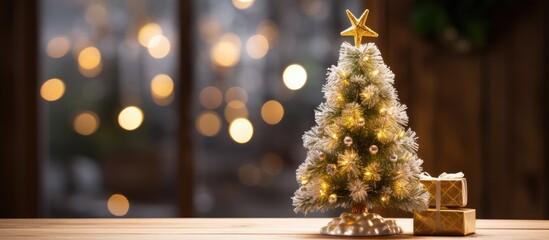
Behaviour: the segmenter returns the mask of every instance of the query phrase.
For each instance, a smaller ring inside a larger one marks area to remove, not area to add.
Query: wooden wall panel
[[[375,42],[380,47],[385,61],[396,75],[396,86],[402,101],[409,106],[410,126],[418,133],[420,146],[419,155],[425,160],[424,169],[432,174],[461,171],[465,172],[469,185],[469,207],[477,208],[478,218],[549,218],[549,207],[547,201],[549,178],[544,177],[549,170],[547,158],[549,105],[548,52],[548,4],[541,0],[529,2],[529,6],[522,7],[520,14],[505,26],[505,33],[493,37],[486,48],[468,53],[457,53],[422,39],[412,30],[410,18],[414,0],[374,0],[366,2],[366,7],[371,9],[368,24],[381,35]],[[385,211],[391,215],[395,212]]]
[[[530,12],[522,18],[518,19],[511,35],[513,43],[509,47],[514,52],[513,73],[513,79],[515,87],[513,91],[515,101],[514,118],[516,143],[510,148],[515,148],[514,155],[515,163],[516,191],[514,196],[515,200],[514,215],[525,213],[534,218],[541,218],[543,214],[544,203],[541,194],[544,178],[543,174],[544,156],[543,143],[544,139],[543,124],[543,93],[542,89],[543,77],[543,50],[543,41],[542,37],[534,37],[542,31],[542,8],[532,8]]]
[[[434,120],[435,136],[434,144],[435,154],[434,159],[426,159],[426,161],[432,161],[436,163],[436,167],[431,173],[437,175],[443,172],[464,172],[469,182],[473,182],[474,186],[468,189],[469,195],[468,201],[470,206],[478,206],[480,202],[480,190],[478,186],[482,181],[480,177],[481,170],[480,113],[480,77],[477,73],[481,70],[480,59],[475,55],[455,55],[451,53],[442,53],[436,52],[433,63],[430,67],[437,77],[437,83],[435,105],[437,113]]]
[[[509,40],[505,40],[495,41],[484,57],[484,90],[483,109],[484,113],[483,138],[483,143],[487,146],[484,150],[483,159],[485,169],[491,169],[483,174],[485,183],[481,187],[487,190],[482,193],[484,201],[481,206],[487,215],[496,218],[509,218],[511,214],[509,211],[497,211],[514,204],[514,199],[510,198],[514,193],[515,188],[514,183],[513,161],[512,152],[515,149],[508,146],[514,143],[512,136],[512,118],[513,114],[511,110],[513,102],[509,91],[514,87],[510,84],[503,84],[511,81],[512,77],[501,69],[511,69],[511,64],[512,54],[508,51],[506,51]]]

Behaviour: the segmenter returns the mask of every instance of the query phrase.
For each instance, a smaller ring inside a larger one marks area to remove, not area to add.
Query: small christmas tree
[[[341,47],[338,65],[329,67],[327,81],[323,88],[326,102],[322,103],[315,112],[317,125],[303,135],[304,146],[308,149],[306,160],[297,170],[297,179],[300,186],[293,198],[294,211],[306,213],[313,211],[323,211],[338,207],[351,208],[353,213],[363,213],[374,206],[396,208],[411,212],[425,210],[427,206],[428,194],[418,180],[423,161],[416,154],[418,148],[415,132],[406,128],[408,123],[405,105],[400,104],[394,86],[394,75],[384,63],[379,50],[374,43],[360,44],[363,36],[378,37],[377,33],[365,26],[368,10],[357,20],[348,9],[347,14],[352,24],[350,28],[342,32],[342,36],[354,36],[355,47],[344,41]]]

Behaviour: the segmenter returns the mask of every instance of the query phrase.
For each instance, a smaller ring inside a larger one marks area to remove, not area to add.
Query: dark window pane
[[[175,129],[178,121],[176,112],[178,95],[178,62],[177,1],[171,0],[112,1],[72,0],[40,0],[40,38],[39,45],[40,73],[39,77],[42,167],[45,217],[102,217],[117,216],[140,217],[169,217],[178,215],[176,199],[176,168],[177,138]]]

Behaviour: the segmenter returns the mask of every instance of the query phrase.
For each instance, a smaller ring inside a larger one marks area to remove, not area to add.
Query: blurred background
[[[375,42],[380,49],[385,62],[394,72],[401,102],[407,105],[411,128],[417,132],[424,170],[432,174],[463,171],[468,181],[469,207],[477,209],[477,218],[512,218],[549,219],[549,151],[549,4],[541,0],[508,0],[458,1],[432,0],[364,0],[342,1],[320,0],[201,0],[187,1],[165,0],[26,0],[0,2],[0,16],[2,23],[0,89],[1,102],[0,217],[303,217],[293,213],[290,197],[297,188],[295,171],[306,155],[300,136],[314,125],[314,109],[323,101],[321,89],[329,66],[337,64],[340,43],[354,39],[340,37],[339,33],[350,25],[345,13],[346,8],[359,16],[366,7],[371,10],[366,24],[379,34],[379,38],[364,40]],[[387,217],[411,215],[391,210],[377,209]],[[342,210],[312,216],[331,216]]]

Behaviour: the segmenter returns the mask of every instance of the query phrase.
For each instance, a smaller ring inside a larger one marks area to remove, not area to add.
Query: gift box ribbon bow
[[[445,180],[458,179],[464,178],[464,174],[462,172],[454,173],[448,173],[444,172],[441,174],[436,178],[431,176],[426,172],[422,172],[420,175],[420,180],[431,180],[436,182],[436,194],[435,199],[436,203],[435,222],[435,228],[436,230],[440,229],[441,219],[441,212],[440,214],[441,206],[441,180]]]

